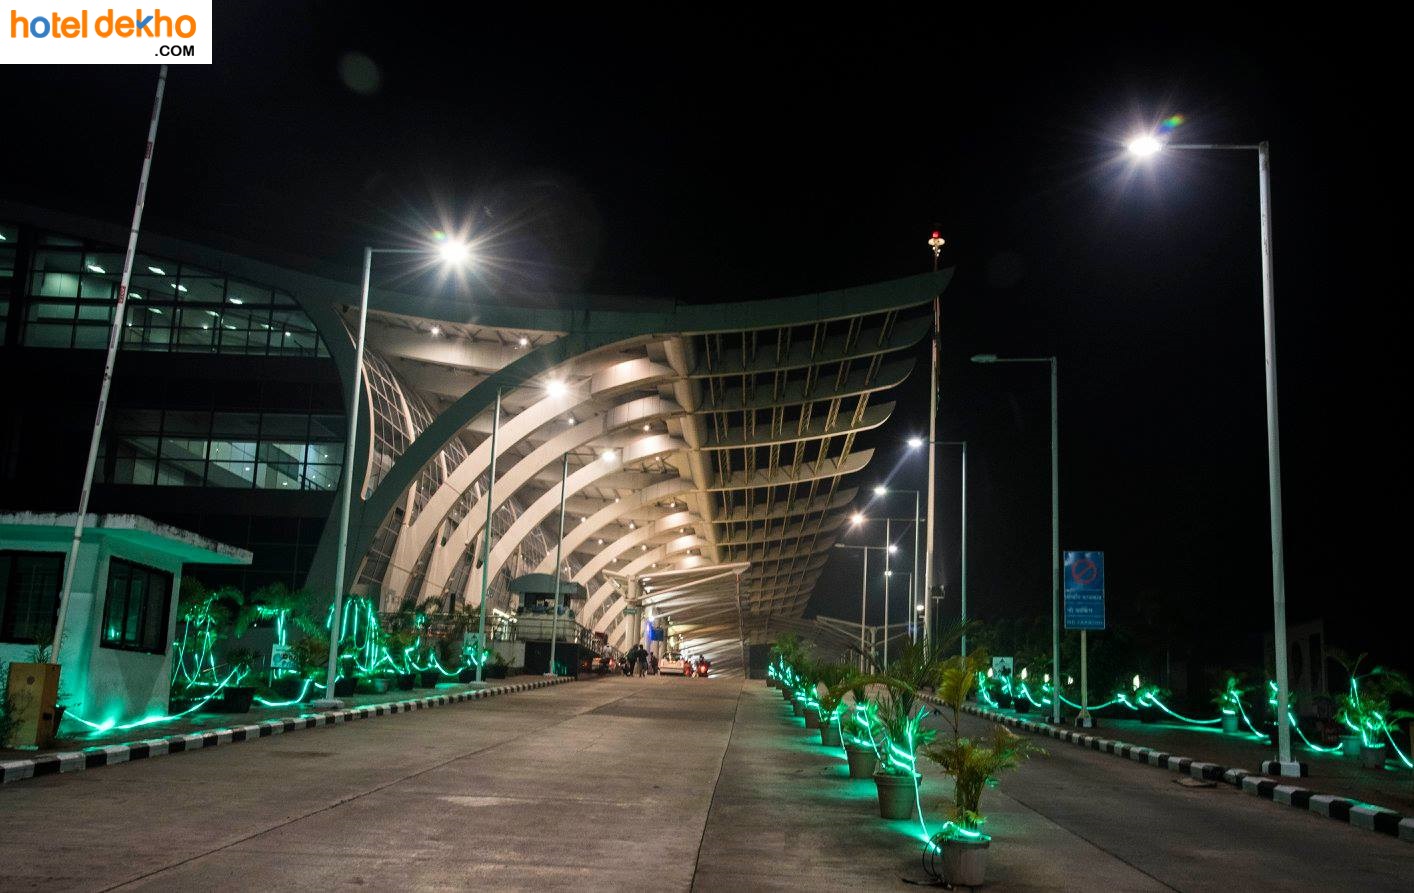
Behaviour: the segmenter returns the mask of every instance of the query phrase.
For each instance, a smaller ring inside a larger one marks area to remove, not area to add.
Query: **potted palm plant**
[[[1350,677],[1349,690],[1340,697],[1336,718],[1360,738],[1359,754],[1364,768],[1378,769],[1384,766],[1387,740],[1400,720],[1414,718],[1414,712],[1391,709],[1391,699],[1398,695],[1408,696],[1414,693],[1409,679],[1401,673],[1377,665],[1367,673],[1360,673],[1360,667],[1368,655],[1362,653],[1353,660],[1333,648],[1330,653],[1347,671]]]
[[[888,819],[907,819],[912,817],[918,795],[919,776],[916,770],[916,752],[931,741],[937,731],[921,727],[928,710],[919,695],[937,687],[942,664],[940,656],[941,643],[924,642],[905,644],[884,673],[861,677],[861,683],[875,686],[878,693],[874,700],[877,705],[877,734],[875,741],[880,763],[873,776],[877,786],[881,817]]]
[[[832,663],[822,665],[818,671],[817,702],[822,745],[828,747],[840,747],[842,742],[841,717],[845,710],[844,696],[854,688],[858,674],[851,668],[843,664]]]
[[[231,713],[244,713],[250,710],[257,690],[254,686],[239,684],[255,670],[258,658],[253,650],[241,646],[227,651],[226,662],[228,669],[236,673],[237,683],[225,686],[221,691],[221,696],[213,702],[212,708],[218,712]]]
[[[941,879],[951,885],[979,886],[984,882],[990,837],[981,830],[986,819],[979,806],[984,788],[996,785],[998,774],[1013,768],[1032,753],[1042,753],[1030,740],[1014,734],[1001,725],[993,724],[990,739],[984,743],[961,735],[961,713],[966,699],[986,661],[986,655],[975,653],[951,658],[942,667],[938,698],[947,708],[943,714],[949,725],[946,735],[927,749],[924,753],[955,780],[949,822],[930,840],[928,853],[940,853],[942,862]]]
[[[1238,733],[1241,714],[1244,710],[1243,697],[1247,692],[1242,674],[1230,671],[1225,673],[1226,681],[1223,687],[1216,692],[1212,702],[1220,709],[1222,731],[1226,734]]]
[[[852,704],[849,704],[842,715],[840,723],[841,735],[848,762],[850,777],[856,779],[872,778],[878,765],[878,755],[874,745],[875,730],[878,726],[877,707],[867,696],[867,691],[861,680],[856,680],[856,684],[851,690]]]

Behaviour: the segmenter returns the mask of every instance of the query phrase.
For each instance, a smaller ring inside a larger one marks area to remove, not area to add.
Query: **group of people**
[[[651,652],[640,643],[634,646],[625,657],[625,675],[635,676],[657,675],[659,670],[659,659],[656,653]]]

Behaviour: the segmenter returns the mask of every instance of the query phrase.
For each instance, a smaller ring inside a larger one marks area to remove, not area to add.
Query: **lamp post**
[[[834,548],[861,551],[863,559],[863,568],[861,580],[861,607],[859,640],[861,672],[866,670],[864,663],[866,647],[866,622],[868,575],[868,551],[877,547],[835,543]],[[863,522],[863,515],[856,514],[853,518],[853,523],[857,525]]]
[[[979,354],[972,357],[974,363],[984,364],[1005,363],[1048,363],[1050,371],[1050,395],[1051,425],[1050,434],[1051,456],[1052,567],[1051,572],[1053,633],[1052,637],[1053,653],[1052,679],[1061,679],[1060,666],[1060,569],[1061,565],[1059,529],[1058,448],[1058,405],[1057,360],[1055,356],[1036,358],[1000,358],[994,354]],[[1052,723],[1060,723],[1060,697],[1052,697]]]
[[[1277,684],[1278,757],[1283,775],[1300,775],[1300,765],[1291,760],[1291,734],[1288,710],[1289,688],[1284,567],[1283,516],[1282,511],[1274,298],[1274,278],[1271,224],[1270,159],[1269,142],[1263,141],[1253,144],[1194,144],[1170,143],[1148,133],[1128,142],[1128,150],[1140,158],[1152,157],[1164,150],[1255,151],[1258,159],[1260,246],[1261,257],[1269,500],[1273,586],[1274,644]]]
[[[349,405],[344,467],[341,481],[338,542],[336,557],[325,697],[312,705],[317,709],[336,709],[342,706],[335,696],[344,584],[346,571],[348,532],[351,508],[351,494],[358,423],[358,410],[363,376],[366,326],[372,259],[375,254],[426,254],[430,251],[437,252],[445,263],[463,264],[470,258],[470,247],[464,242],[448,239],[430,248],[382,248],[364,247],[362,279],[356,337],[355,360]]]
[[[66,619],[92,487],[110,390],[126,315],[126,305],[135,253],[144,209],[153,153],[168,72],[168,65],[159,66],[158,81],[150,118],[146,146],[113,315],[99,395],[76,518],[56,606],[55,630],[48,660],[61,664]]]
[[[892,492],[905,493],[912,493],[915,497],[913,524],[914,537],[913,550],[913,565],[912,578],[917,580],[919,571],[919,560],[920,508],[920,492],[916,490],[904,489],[892,490],[885,485],[881,484],[875,486],[874,491],[875,496],[883,497]],[[925,638],[931,638],[931,629],[925,632]]]
[[[559,531],[556,550],[554,596],[554,606],[552,614],[552,634],[550,646],[550,655],[547,676],[556,676],[555,665],[556,648],[558,633],[558,617],[560,602],[563,538],[565,525],[567,480],[569,461],[569,452],[563,454],[559,520]]]
[[[935,296],[932,303],[932,329],[930,343],[929,418],[928,441],[926,549],[923,577],[925,599],[924,624],[926,638],[931,639],[933,627],[931,595],[934,587],[934,558],[936,502],[936,452],[933,446],[937,437],[937,414],[939,399],[939,371],[941,352],[941,311],[940,298]],[[946,242],[939,230],[933,230],[927,243],[931,251],[934,273],[938,271],[941,251]]]

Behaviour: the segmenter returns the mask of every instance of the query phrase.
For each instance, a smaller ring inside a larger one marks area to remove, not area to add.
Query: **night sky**
[[[1044,366],[972,366],[972,353],[1060,357],[1062,547],[1106,550],[1112,616],[1168,616],[1176,648],[1215,660],[1257,655],[1271,616],[1255,153],[1166,155],[1140,168],[1122,154],[1125,136],[1181,112],[1184,141],[1271,141],[1290,621],[1326,618],[1331,643],[1398,659],[1409,635],[1387,619],[1408,600],[1402,565],[1409,483],[1402,426],[1408,289],[1391,234],[1409,195],[1397,131],[1406,103],[1394,47],[1331,28],[1268,31],[1237,19],[1130,24],[1126,31],[911,16],[882,24],[820,17],[781,28],[743,14],[713,22],[676,9],[628,20],[599,15],[506,19],[478,4],[471,20],[412,31],[359,4],[218,4],[215,65],[173,67],[156,148],[147,228],[354,280],[362,244],[404,239],[429,221],[449,220],[499,234],[500,288],[665,296],[700,302],[786,295],[867,283],[928,270],[927,233],[940,227],[956,277],[944,297],[941,437],[972,442],[970,588],[974,615],[1050,618],[1047,376]],[[130,213],[156,67],[0,69],[10,104],[0,195],[124,223]],[[866,442],[880,451],[860,482],[922,487],[922,459],[905,459],[903,436],[926,430],[926,346],[892,423]],[[957,609],[956,451],[941,461],[940,542],[951,613]],[[809,611],[858,617],[858,558],[839,553]],[[432,19],[406,3],[406,23]]]

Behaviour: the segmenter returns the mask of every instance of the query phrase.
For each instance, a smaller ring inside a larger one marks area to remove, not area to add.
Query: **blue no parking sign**
[[[1064,555],[1063,576],[1064,584],[1065,628],[1069,630],[1105,630],[1104,576],[1104,553],[1097,551],[1066,551]]]

